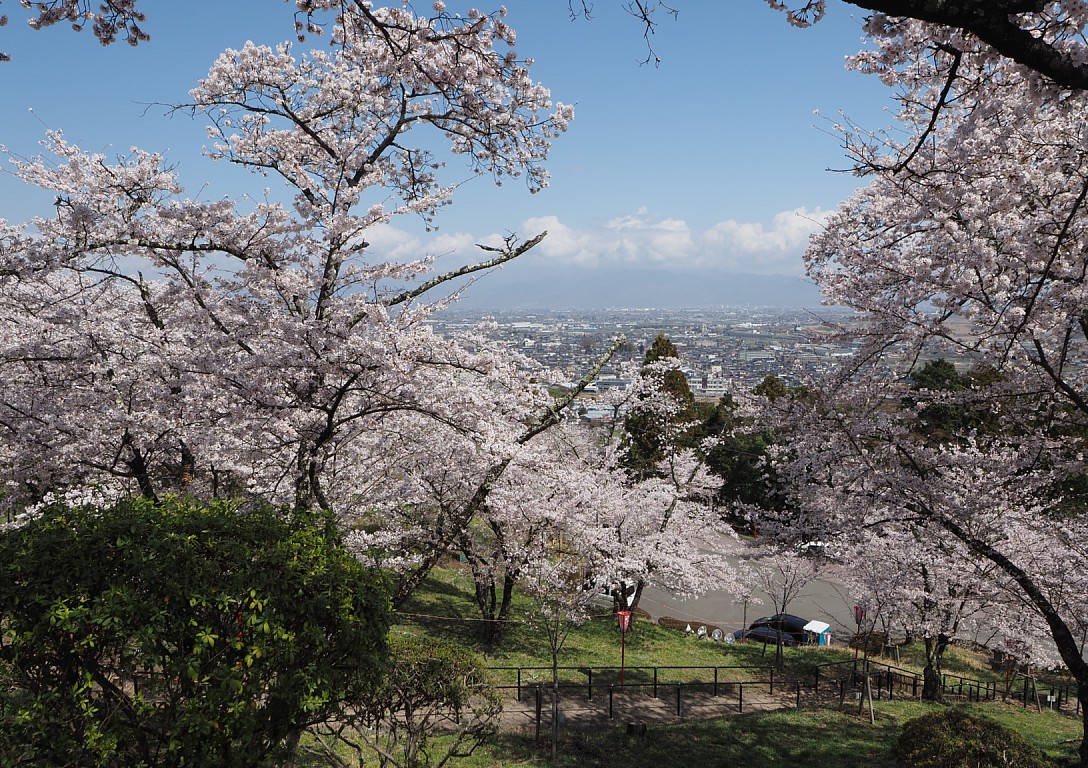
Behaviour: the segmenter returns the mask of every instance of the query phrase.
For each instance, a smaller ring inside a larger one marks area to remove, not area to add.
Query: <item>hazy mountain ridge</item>
[[[746,305],[783,308],[816,307],[821,304],[821,296],[817,286],[799,277],[774,275],[732,274],[716,272],[685,273],[641,268],[624,270],[572,268],[567,270],[542,269],[521,270],[515,266],[484,276],[465,290],[459,306],[468,309],[600,309],[624,307],[691,308]]]

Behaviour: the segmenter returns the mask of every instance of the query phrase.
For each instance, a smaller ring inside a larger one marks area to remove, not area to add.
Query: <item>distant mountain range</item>
[[[728,274],[715,271],[697,272],[680,272],[642,268],[572,268],[561,270],[552,267],[523,269],[517,264],[484,276],[466,289],[459,306],[466,309],[570,309],[655,308],[669,309],[750,306],[793,308],[816,307],[821,304],[821,294],[814,284],[798,277],[744,274]]]

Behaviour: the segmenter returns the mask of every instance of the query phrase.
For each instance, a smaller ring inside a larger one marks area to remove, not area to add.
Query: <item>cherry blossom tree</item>
[[[942,666],[945,652],[957,640],[991,645],[999,638],[1046,634],[1037,618],[1025,627],[1022,616],[1011,599],[1011,584],[994,563],[971,556],[959,540],[950,537],[925,535],[925,526],[906,525],[883,525],[871,535],[863,534],[835,554],[848,564],[838,575],[859,603],[866,606],[869,626],[874,628],[879,621],[886,629],[893,627],[911,639],[920,637],[925,651],[922,698],[932,700],[942,699]]]
[[[1088,700],[1088,671],[1078,641],[1085,613],[1069,584],[1084,573],[1083,444],[1086,408],[1083,355],[1088,337],[1083,256],[1088,182],[1084,151],[1084,32],[1088,13],[1083,3],[860,0],[851,4],[874,11],[867,19],[868,48],[851,59],[852,67],[878,76],[895,92],[900,106],[895,127],[878,133],[847,124],[839,127],[857,173],[871,178],[815,236],[807,256],[808,273],[821,285],[829,302],[849,306],[865,314],[846,335],[862,344],[859,352],[807,399],[788,404],[803,415],[791,444],[777,447],[779,466],[793,485],[790,526],[849,541],[865,533],[903,530],[938,555],[929,576],[963,562],[1031,608],[1046,636],[1031,651],[1062,660],[1079,682],[1082,702]],[[911,369],[937,356],[991,371],[958,391],[916,394],[907,389]],[[919,428],[919,415],[935,406],[985,413],[985,424],[961,424],[941,435]],[[800,26],[820,20],[825,2],[769,2]],[[942,540],[950,544],[945,554],[931,546]],[[1082,764],[1088,764],[1088,746],[1082,746]]]
[[[804,554],[794,547],[784,546],[772,540],[768,542],[757,541],[749,553],[750,572],[763,593],[768,597],[775,614],[785,614],[790,604],[804,593],[805,588],[817,575],[819,564],[818,558]],[[776,664],[781,665],[783,661],[783,645],[781,631],[776,640]]]
[[[431,221],[455,190],[444,180],[439,140],[478,175],[521,179],[534,191],[548,182],[543,165],[551,140],[564,130],[573,113],[532,80],[512,47],[514,34],[497,14],[415,16],[409,8],[379,9],[348,4],[335,21],[332,47],[299,54],[289,45],[226,51],[192,93],[191,109],[208,117],[212,159],[230,161],[283,183],[294,197],[286,204],[270,193],[239,201],[188,199],[163,157],[136,149],[117,159],[86,153],[51,132],[43,158],[10,161],[15,174],[56,194],[55,215],[0,228],[2,412],[5,503],[16,508],[55,490],[90,485],[119,494],[195,493],[219,497],[250,493],[304,507],[322,507],[346,517],[378,508],[395,492],[398,468],[413,444],[466,437],[488,445],[500,466],[516,445],[553,423],[551,398],[506,354],[433,334],[426,320],[444,301],[426,302],[425,293],[436,285],[516,259],[544,235],[488,247],[487,259],[438,275],[429,260],[403,264],[371,251],[365,238],[369,228],[406,213]]]
[[[616,596],[631,594],[635,606],[646,584],[692,596],[737,581],[723,554],[734,533],[724,524],[711,518],[707,504],[716,485],[692,450],[673,455],[648,478],[633,481],[624,463],[621,444],[570,418],[529,440],[518,443],[504,456],[501,474],[495,474],[494,442],[477,444],[468,439],[438,444],[423,440],[410,452],[416,463],[404,462],[400,467],[397,502],[388,504],[370,527],[354,534],[353,546],[400,573],[403,584],[414,583],[433,566],[436,552],[456,551],[464,557],[474,580],[476,600],[489,642],[499,643],[510,618],[514,589],[533,588],[527,581],[535,573],[548,573],[557,557],[578,565],[582,576],[577,585]],[[638,383],[624,396],[634,402],[641,387]],[[469,508],[475,524],[464,525]],[[484,494],[480,478],[490,478]],[[581,383],[587,383],[596,371],[589,371]],[[401,600],[410,592],[398,590]]]

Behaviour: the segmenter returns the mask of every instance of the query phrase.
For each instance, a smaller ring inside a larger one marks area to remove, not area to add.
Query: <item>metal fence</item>
[[[873,699],[920,698],[924,678],[917,672],[872,659],[858,659],[814,665],[812,679],[785,679],[770,665],[596,667],[587,665],[557,667],[556,694],[568,701],[579,700],[591,704],[595,714],[612,720],[616,717],[617,701],[629,707],[635,698],[662,700],[677,717],[687,716],[696,707],[707,716],[743,711],[757,695],[776,694],[775,705],[802,707],[802,690],[838,696],[841,705],[850,691],[856,696],[867,678]],[[1074,707],[1079,714],[1079,703],[1072,684],[1041,685],[1033,677],[1007,683],[946,673],[941,677],[942,695],[969,701],[1013,700],[1058,711]],[[553,667],[509,667],[490,667],[499,680],[497,687],[521,702],[535,703],[537,725],[539,729],[544,698],[553,687]]]
[[[1079,703],[1072,683],[1040,683],[1035,678],[1023,677],[1019,680],[1006,682],[986,680],[948,673],[941,673],[942,696],[976,702],[1000,700],[1021,701],[1025,707],[1033,705],[1058,711],[1072,707],[1079,714]],[[837,685],[842,693],[845,688],[853,689],[861,686],[867,674],[870,679],[870,684],[874,698],[920,697],[923,686],[923,677],[916,672],[871,659],[860,659],[816,665],[814,686],[818,692],[821,685]]]

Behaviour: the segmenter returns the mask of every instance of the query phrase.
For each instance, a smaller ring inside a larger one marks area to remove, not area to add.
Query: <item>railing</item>
[[[767,679],[759,683],[770,686],[772,693],[775,682],[775,671],[773,667],[754,665],[725,665],[721,666],[645,666],[625,667],[622,671],[622,687],[637,690],[649,690],[652,697],[659,698],[659,688],[679,685],[704,689],[716,696],[722,686],[731,686],[752,682],[723,678],[723,671],[744,670],[761,674]],[[621,672],[619,667],[580,667],[558,667],[560,689],[586,689],[586,698],[593,699],[595,689],[620,684]],[[551,685],[552,667],[489,667],[493,673],[512,673],[514,680],[497,686],[500,690],[515,690],[517,700],[521,701],[524,691],[537,685]],[[572,671],[579,679],[572,679]]]
[[[714,699],[735,697],[736,712],[744,712],[745,692],[764,688],[773,695],[776,687],[793,692],[796,707],[801,708],[801,691],[809,685],[799,680],[782,680],[773,667],[756,665],[725,665],[721,666],[638,666],[625,668],[580,666],[555,668],[559,678],[556,691],[580,691],[589,702],[602,693],[607,695],[607,718],[615,719],[615,697],[643,693],[656,700],[671,694],[675,697],[676,717],[683,717],[686,696],[688,701],[697,693],[709,694]],[[847,692],[862,686],[867,675],[873,699],[903,697],[919,699],[923,686],[923,678],[919,673],[872,659],[860,659],[814,665],[813,689],[818,693],[822,685],[837,688],[841,706]],[[988,681],[944,672],[941,678],[942,694],[978,702],[1009,698],[1022,701],[1025,707],[1037,702],[1041,708],[1061,709],[1073,701],[1079,714],[1079,701],[1071,685],[1044,685],[1041,689],[1035,679],[1024,679],[1019,690],[993,680]],[[549,667],[490,667],[491,671],[505,679],[495,687],[504,691],[512,691],[520,703],[527,694],[536,697],[538,728],[543,692],[551,688],[553,669]],[[832,674],[835,669],[845,669],[845,674]],[[723,708],[733,706],[725,701]]]
[[[723,698],[735,692],[736,712],[743,713],[745,706],[745,691],[766,687],[768,692],[773,694],[776,686],[781,690],[793,691],[794,706],[799,709],[801,705],[801,692],[804,685],[800,680],[787,681],[777,680],[772,675],[766,680],[695,681],[691,682],[625,683],[621,686],[616,683],[608,683],[607,688],[607,718],[614,721],[616,713],[616,698],[630,695],[651,689],[653,698],[660,698],[661,690],[673,689],[675,700],[675,716],[680,719],[685,713],[685,693],[690,703],[692,693],[702,692],[711,694],[713,698]],[[523,679],[521,689],[529,693],[535,702],[535,715],[538,731],[541,723],[545,693],[552,687],[551,683],[526,684]],[[585,685],[560,684],[558,688],[589,688]],[[711,667],[669,667],[660,669],[715,669]],[[515,689],[516,685],[499,685],[499,689]],[[729,702],[723,702],[722,710],[726,710],[731,706]]]
[[[1022,702],[1025,708],[1035,703],[1041,708],[1047,708],[1059,711],[1068,707],[1072,700],[1075,712],[1080,714],[1080,703],[1073,683],[1060,684],[1054,683],[1045,683],[1041,684],[1034,678],[1023,678],[1020,691],[1016,691],[1015,686],[1011,686],[1007,694],[1003,689],[1001,693],[1003,699],[1011,698]]]
[[[942,694],[975,702],[1011,699],[1022,701],[1025,707],[1037,702],[1041,708],[1060,710],[1072,701],[1079,714],[1079,702],[1071,684],[1056,684],[1039,687],[1036,680],[1028,678],[1023,679],[1018,692],[1014,684],[1007,688],[999,681],[978,679],[950,673],[941,673]],[[821,664],[815,666],[815,689],[819,691],[821,684],[827,685],[829,676],[825,670],[838,667],[851,667],[845,675],[835,677],[842,697],[846,687],[857,687],[867,673],[870,677],[870,684],[874,698],[893,698],[897,690],[902,695],[919,698],[923,687],[923,677],[919,673],[870,659],[863,659]]]

